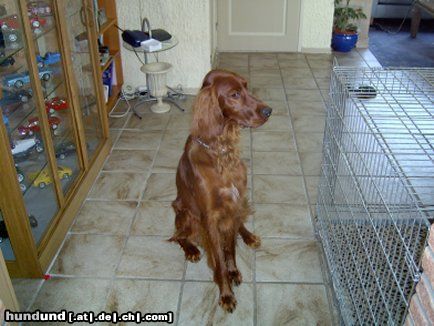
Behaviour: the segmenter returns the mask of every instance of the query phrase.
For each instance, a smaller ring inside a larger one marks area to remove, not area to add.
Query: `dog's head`
[[[203,138],[210,138],[215,137],[221,134],[225,124],[230,122],[235,123],[242,127],[257,128],[266,122],[272,113],[272,109],[248,92],[246,80],[235,73],[223,70],[211,70],[205,77],[200,91],[193,106],[194,112],[192,127],[192,135]]]

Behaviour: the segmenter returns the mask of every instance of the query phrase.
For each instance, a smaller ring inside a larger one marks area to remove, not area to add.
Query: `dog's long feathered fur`
[[[233,282],[237,285],[241,283],[242,277],[236,266],[235,251],[237,234],[241,235],[245,243],[254,248],[260,246],[260,239],[245,228],[244,223],[251,212],[250,206],[246,197],[247,181],[246,167],[240,158],[238,146],[240,134],[240,127],[257,127],[265,123],[272,111],[264,104],[247,92],[247,82],[241,77],[233,73],[221,70],[212,70],[205,78],[201,89],[195,101],[191,131],[180,159],[176,177],[177,197],[172,204],[176,215],[174,236],[169,240],[178,242],[184,251],[187,259],[196,263],[200,258],[200,252],[196,246],[201,245],[206,251],[208,264],[214,273],[214,279],[220,290],[220,305],[227,311],[232,312],[237,303],[231,288]],[[265,115],[263,110],[270,110]]]

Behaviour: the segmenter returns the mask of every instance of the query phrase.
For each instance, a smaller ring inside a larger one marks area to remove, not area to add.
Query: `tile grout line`
[[[257,324],[257,296],[256,273],[256,249],[252,249],[254,250],[253,255],[253,269],[252,273],[253,293],[253,325],[256,326]],[[253,152],[253,133],[251,127],[249,131],[250,140],[250,144],[249,149],[250,153],[250,167],[251,171],[250,178],[251,184],[250,197],[253,204],[255,204],[254,191],[254,180],[253,175],[254,175]],[[248,54],[248,63],[247,67],[249,76],[249,82],[251,78],[250,59],[252,55]],[[255,232],[255,219],[252,215],[252,222],[253,228],[252,232]]]

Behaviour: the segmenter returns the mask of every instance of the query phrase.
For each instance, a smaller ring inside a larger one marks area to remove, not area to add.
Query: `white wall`
[[[188,93],[195,93],[199,87],[204,76],[211,69],[211,47],[212,43],[211,36],[211,15],[210,0],[117,0],[118,25],[124,29],[141,29],[141,17],[148,17],[152,28],[164,28],[179,39],[179,44],[172,49],[159,54],[159,60],[171,63],[175,68],[168,74],[168,85],[176,87],[180,83]],[[134,87],[146,85],[144,75],[139,69],[140,64],[134,53],[123,48],[122,53],[124,76],[125,83]]]
[[[330,52],[330,47],[332,31],[334,6],[334,0],[302,0],[300,30],[300,38],[299,51],[304,52]]]

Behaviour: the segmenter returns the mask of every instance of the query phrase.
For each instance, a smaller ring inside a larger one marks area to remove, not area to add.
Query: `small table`
[[[139,57],[139,53],[143,55],[145,64],[149,63],[148,55],[152,53],[156,55],[160,52],[166,51],[174,47],[179,43],[176,37],[172,36],[170,40],[162,42],[162,48],[154,51],[147,51],[141,47],[134,48],[127,43],[123,42],[123,46],[128,50],[135,52],[139,60],[143,63]],[[185,98],[185,94],[180,91],[175,90],[167,86],[167,88],[173,93],[170,93],[162,99],[175,105],[179,110],[184,112],[186,110],[181,107],[177,101],[177,99],[181,99]],[[146,102],[154,101],[158,100],[151,96],[149,90],[149,84],[148,77],[146,74],[146,84],[148,90],[146,96],[139,101],[134,105],[133,110],[134,114],[141,119],[143,117],[137,112],[136,107]],[[158,62],[158,56],[157,59]]]
[[[416,37],[419,27],[421,19],[421,10],[423,10],[434,16],[434,0],[417,0],[414,5],[411,22],[411,37],[414,38]]]

